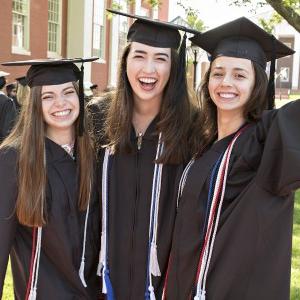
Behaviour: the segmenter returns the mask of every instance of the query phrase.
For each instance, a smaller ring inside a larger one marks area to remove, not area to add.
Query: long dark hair
[[[157,126],[157,131],[162,133],[162,137],[165,144],[164,152],[157,162],[166,163],[180,163],[187,160],[189,155],[188,136],[191,122],[192,112],[191,104],[186,85],[186,78],[178,85],[177,75],[178,69],[179,57],[176,50],[171,49],[171,68],[169,80],[164,90],[162,102],[159,114],[159,120]],[[130,139],[132,125],[133,105],[133,92],[128,79],[126,71],[127,59],[130,49],[131,44],[128,44],[124,50],[119,67],[119,74],[116,92],[112,100],[110,107],[108,111],[106,120],[105,133],[109,141],[109,145],[113,147],[116,152],[128,153],[132,152],[132,146]]]
[[[191,147],[194,155],[198,156],[216,139],[218,131],[217,122],[217,108],[210,96],[208,86],[211,70],[211,64],[197,92],[197,97],[200,110],[199,114],[193,126],[191,137]],[[260,119],[263,111],[268,108],[267,107],[268,100],[266,96],[268,83],[268,79],[266,73],[261,66],[254,62],[252,62],[255,75],[255,83],[249,99],[244,106],[243,115],[246,122],[254,122]]]
[[[16,205],[16,212],[19,222],[24,225],[31,226],[41,226],[46,224],[47,216],[45,201],[46,176],[45,155],[45,132],[46,128],[43,117],[41,96],[42,86],[37,86],[30,89],[29,99],[24,104],[18,122],[10,134],[1,145],[0,149],[15,148],[18,153],[18,193]],[[94,151],[92,141],[86,130],[82,137],[77,137],[76,143],[77,147],[76,151],[78,164],[78,177],[79,187],[78,206],[80,210],[84,210],[88,204],[91,191],[93,176]],[[79,117],[75,122],[75,129],[78,133],[79,121]],[[77,93],[78,95],[78,85],[73,83]]]

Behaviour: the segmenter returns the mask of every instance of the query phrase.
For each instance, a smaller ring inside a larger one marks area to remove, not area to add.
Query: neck
[[[135,101],[134,105],[133,112],[132,122],[135,129],[136,133],[140,133],[144,134],[149,125],[155,117],[156,117],[160,110],[160,105],[161,101],[154,101],[156,102],[148,101]]]
[[[228,112],[218,111],[218,140],[220,140],[231,134],[235,132],[244,124],[245,120],[241,112]]]
[[[75,138],[75,131],[73,127],[71,128],[73,129],[67,128],[69,129],[55,129],[47,128],[46,135],[47,137],[59,145],[61,145],[70,144],[74,142]]]

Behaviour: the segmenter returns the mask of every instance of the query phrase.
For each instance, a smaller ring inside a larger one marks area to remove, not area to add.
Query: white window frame
[[[32,54],[29,50],[29,45],[30,43],[29,36],[30,27],[29,29],[30,11],[30,1],[28,0],[22,0],[21,2],[25,2],[27,6],[27,10],[25,15],[25,13],[18,12],[13,10],[13,8],[12,9],[12,50],[11,50],[13,54],[30,55]],[[24,33],[24,41],[22,47],[13,45],[14,33],[14,15],[17,14],[25,17],[23,35]],[[19,2],[21,1],[16,0],[14,0]],[[12,7],[13,7],[13,3],[12,2]]]
[[[106,1],[104,0],[93,0],[93,6],[92,27],[92,55],[94,56],[98,56],[99,58],[100,59],[95,62],[98,63],[106,63],[105,56],[106,58]],[[102,13],[100,10],[97,14],[96,10],[97,6],[98,8],[102,7],[103,8]],[[103,28],[102,37],[101,34],[101,26]],[[102,20],[102,25],[101,23]],[[100,48],[95,48],[98,47]]]
[[[50,51],[49,48],[49,31],[50,23],[54,24],[54,22],[50,22],[49,15],[49,5],[50,1],[55,1],[53,0],[48,0],[48,27],[47,46],[47,54],[48,58],[61,58],[61,47],[62,29],[62,0],[56,0],[59,2],[58,5],[58,10],[59,18],[58,23],[55,24],[58,26],[58,32],[56,38],[56,43],[57,47],[56,51]]]

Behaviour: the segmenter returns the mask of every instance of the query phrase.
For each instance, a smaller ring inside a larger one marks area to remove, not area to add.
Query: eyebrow
[[[169,55],[167,53],[157,52],[159,53],[154,53],[155,56],[164,56],[168,58],[169,58]],[[147,52],[143,50],[134,50],[134,53],[145,54],[147,54]]]
[[[232,69],[235,71],[243,71],[247,73],[249,73],[246,69],[237,67]],[[224,67],[220,66],[216,66],[211,69],[216,69],[221,70],[226,69]]]
[[[40,95],[42,96],[46,94],[53,94],[55,93],[51,91],[48,91],[44,92]],[[64,87],[63,92],[69,89],[70,89],[70,88],[75,90],[74,86],[70,86],[65,88]]]

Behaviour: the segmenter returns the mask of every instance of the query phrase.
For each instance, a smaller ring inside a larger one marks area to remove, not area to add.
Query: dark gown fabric
[[[214,249],[207,279],[206,300],[288,300],[290,287],[292,222],[293,210],[293,191],[300,186],[300,101],[296,101],[278,110],[266,112],[261,121],[250,125],[241,135],[234,146],[230,160],[228,177],[220,221],[216,237]],[[167,286],[166,299],[171,300],[185,300],[194,294],[196,272],[200,253],[200,246],[203,241],[202,233],[209,187],[210,178],[213,166],[226,148],[233,136],[232,135],[217,142],[197,160],[190,169],[180,201],[175,225]]]
[[[12,100],[6,96],[2,94],[0,94],[0,144],[8,134],[13,126],[17,111]]]
[[[137,150],[137,140],[133,128],[131,138],[134,151],[130,154],[115,154],[111,159],[109,171],[109,208],[108,261],[113,289],[117,300],[140,300],[145,299],[147,267],[150,209],[153,173],[158,137],[156,130],[157,119],[153,120],[143,137],[141,149]],[[158,259],[162,277],[152,277],[157,300],[161,297],[164,277],[166,271],[170,248],[176,210],[176,196],[174,192],[174,188],[180,178],[182,167],[178,165],[163,165],[162,180],[159,209],[157,243]]]
[[[77,206],[78,195],[76,177],[77,170],[76,163],[61,147],[50,140],[46,139],[47,180],[46,199],[48,217],[47,222],[42,231],[41,253],[37,292],[37,299],[56,299],[60,300],[77,299],[100,299],[99,278],[96,274],[97,263],[99,251],[99,237],[100,233],[99,218],[99,198],[96,192],[92,195],[87,231],[85,262],[85,277],[88,287],[84,289],[78,274],[82,253],[85,213],[80,211]],[[16,170],[17,154],[15,150],[10,149],[5,151],[1,149],[0,156],[0,234],[1,238],[0,257],[0,296],[2,295],[3,283],[5,276],[9,253],[11,259],[14,287],[15,299],[24,300],[29,275],[32,247],[32,228],[19,224],[14,211],[17,193]]]

